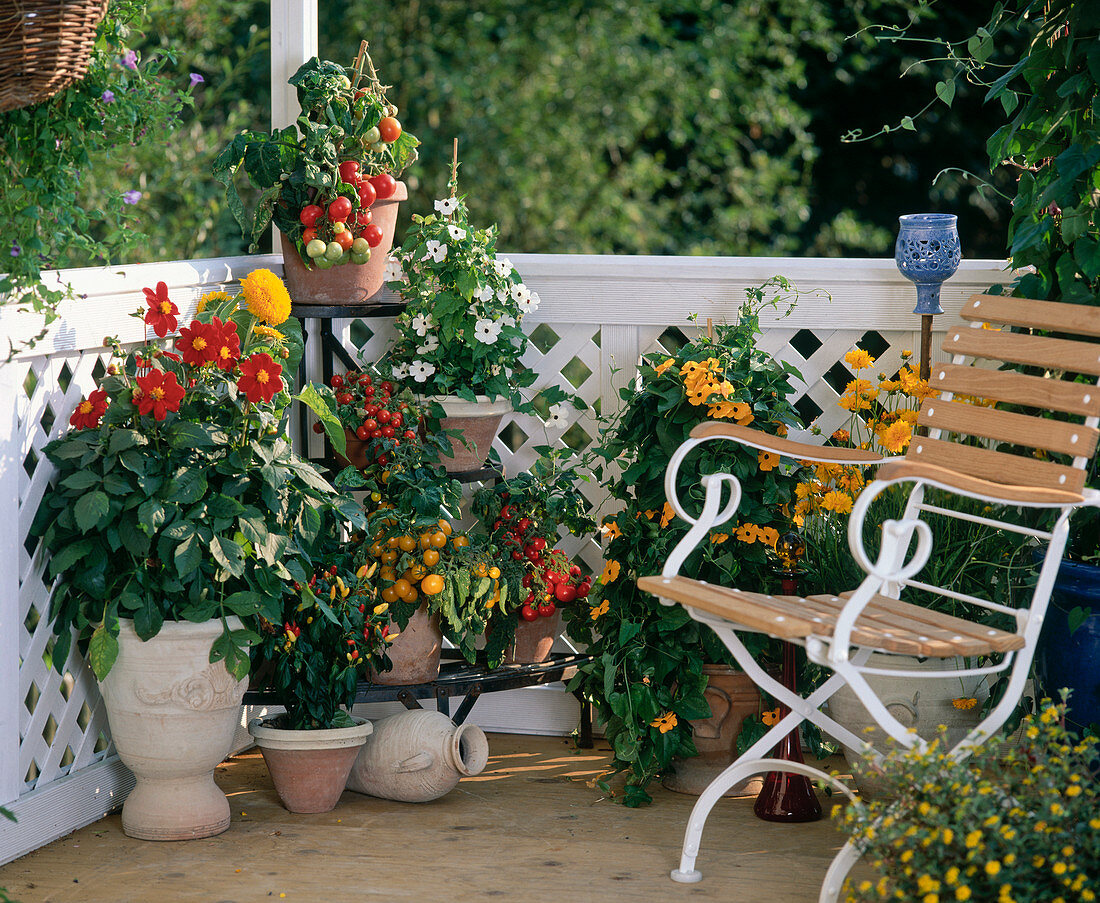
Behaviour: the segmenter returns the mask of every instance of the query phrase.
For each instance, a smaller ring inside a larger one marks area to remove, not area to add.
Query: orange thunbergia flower
[[[766,546],[774,547],[778,541],[779,535],[778,531],[772,527],[764,527],[759,532],[759,538]]]
[[[676,362],[673,358],[668,358],[660,364],[655,366],[654,370],[657,376],[661,375]]]
[[[605,599],[597,606],[590,608],[590,618],[594,621],[603,615],[606,614],[609,609],[609,601]]]
[[[725,533],[713,533],[709,535],[711,544],[721,544],[729,540],[729,535]]]
[[[660,525],[662,528],[667,526],[676,516],[675,512],[670,503],[665,502],[663,507]]]
[[[740,541],[751,544],[760,538],[761,530],[757,525],[750,523],[743,523],[736,530],[736,538]]]
[[[765,711],[761,713],[761,721],[766,726],[772,726],[779,720],[780,712],[780,708],[776,708],[769,711]]]
[[[758,463],[760,471],[769,471],[775,468],[778,464],[780,460],[780,456],[773,452],[761,450],[758,453]]]
[[[672,712],[667,712],[650,722],[650,726],[657,728],[663,734],[669,732],[677,726],[678,722],[677,716]]]
[[[612,519],[604,523],[601,531],[611,539],[623,536],[621,529],[618,526],[616,521]]]
[[[644,513],[645,519],[652,520],[659,512],[654,509],[647,509]]]
[[[601,578],[602,583],[606,585],[615,581],[619,576],[621,569],[621,565],[618,561],[610,560],[605,563]]]

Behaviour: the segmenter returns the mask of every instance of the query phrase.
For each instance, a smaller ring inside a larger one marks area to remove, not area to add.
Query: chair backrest
[[[1080,339],[1100,337],[1100,308],[1072,304],[977,294],[967,301],[960,316],[971,324],[948,331],[942,349],[954,356],[951,363],[931,366],[929,386],[941,395],[924,401],[916,424],[926,428],[913,438],[906,455],[906,463],[929,465],[993,483],[1079,496],[1084,486],[1087,466],[1100,438],[1100,393],[1095,378],[1100,377],[1100,344]],[[993,363],[1025,364],[1046,371],[1041,376],[994,368]],[[994,451],[988,443],[974,444],[944,439],[944,434],[975,437],[1000,443]],[[1081,423],[1040,416],[1049,410],[1085,418]],[[1034,409],[1034,414],[996,409],[997,402]],[[1058,336],[1008,331],[999,327],[1021,327]],[[1049,460],[1051,454],[1074,456],[1070,465]],[[1073,382],[1078,374],[1094,378],[1094,382]],[[969,356],[982,364],[963,364]]]

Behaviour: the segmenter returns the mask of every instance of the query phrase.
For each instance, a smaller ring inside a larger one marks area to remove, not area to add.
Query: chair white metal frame
[[[840,742],[878,759],[882,753],[822,712],[821,707],[843,684],[849,686],[883,730],[906,748],[927,742],[894,717],[866,680],[865,674],[916,676],[913,671],[867,666],[872,652],[943,659],[943,668],[919,674],[932,678],[1008,673],[1007,690],[978,725],[950,751],[963,758],[1003,726],[1022,695],[1074,512],[1083,506],[1100,507],[1100,494],[1085,487],[1085,469],[1100,436],[1100,387],[1073,379],[1079,374],[1100,378],[1100,345],[1079,338],[1100,336],[1100,310],[1076,305],[977,294],[968,301],[961,316],[970,324],[947,334],[944,347],[954,352],[952,363],[933,367],[929,383],[941,394],[922,403],[915,435],[904,458],[885,459],[868,452],[801,444],[731,424],[709,423],[698,426],[670,461],[665,480],[669,504],[692,528],[669,556],[661,575],[642,578],[638,584],[668,605],[681,603],[695,619],[710,626],[755,683],[789,712],[710,784],[700,797],[689,820],[679,867],[670,874],[681,883],[701,880],[695,865],[705,820],[724,792],[753,773],[780,770],[807,774],[852,795],[844,784],[811,766],[764,758],[794,727],[807,720]],[[742,491],[735,477],[724,473],[703,475],[704,503],[697,518],[685,511],[675,492],[677,471],[695,447],[720,438],[800,460],[878,466],[876,475],[853,504],[848,535],[850,551],[866,576],[853,592],[807,597],[775,596],[709,584],[679,573],[690,552],[736,513]],[[933,550],[933,536],[924,513],[955,517],[1027,536],[1047,546],[1028,606],[1014,608],[917,579]],[[761,632],[805,647],[808,658],[833,673],[805,698],[789,690],[755,661],[735,631]],[[863,544],[864,523],[873,500],[895,484],[912,484],[902,519],[883,522],[878,556],[872,561]],[[1008,616],[1016,623],[1011,633],[901,600],[909,587]],[[819,900],[835,901],[860,850],[850,840],[830,865]],[[1000,506],[988,517],[925,502],[926,486]],[[954,393],[1084,418],[1080,423],[981,406],[952,398]],[[1020,507],[1049,509],[1055,522],[1047,531],[1012,521]],[[1045,377],[992,369],[989,361],[1025,364],[1045,370]],[[981,437],[979,445],[948,441],[946,435]],[[1023,329],[1015,332],[984,328],[990,322]],[[1051,454],[1074,457],[1069,466],[1049,460]],[[984,365],[963,364],[967,357],[982,360]],[[723,507],[723,487],[731,495]]]

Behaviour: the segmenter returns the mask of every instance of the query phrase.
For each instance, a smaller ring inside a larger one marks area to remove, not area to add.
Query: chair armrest
[[[776,453],[784,457],[826,463],[867,466],[881,463],[890,459],[868,450],[835,448],[793,441],[739,425],[719,422],[704,422],[692,429],[690,436],[695,439],[712,438],[727,438],[747,446]]]

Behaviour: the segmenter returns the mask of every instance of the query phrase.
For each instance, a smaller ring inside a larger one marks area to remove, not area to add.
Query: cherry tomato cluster
[[[360,173],[360,164],[355,160],[348,159],[339,164],[340,181],[355,188],[356,200],[340,194],[324,206],[314,203],[306,205],[299,213],[299,220],[305,228],[301,237],[307,257],[322,270],[346,262],[364,264],[370,259],[371,251],[383,241],[383,229],[374,223],[371,208],[375,201],[388,199],[396,192],[397,182],[391,174],[383,173],[368,177]]]
[[[416,430],[419,422],[419,411],[408,401],[395,395],[396,388],[391,381],[382,381],[376,386],[370,374],[350,371],[342,375],[334,375],[329,382],[336,396],[337,412],[343,425],[360,440],[368,443],[367,457],[383,467],[390,462],[387,448],[398,447],[403,442],[419,442]],[[391,440],[391,446],[379,440]],[[320,433],[320,423],[313,428]]]
[[[529,558],[536,568],[523,575],[522,584],[529,592],[519,610],[519,617],[528,621],[535,621],[539,616],[550,617],[556,612],[558,604],[567,604],[587,597],[591,588],[591,576],[583,576],[580,566],[570,565],[566,554],[557,548],[550,552],[539,556],[539,562]]]
[[[421,594],[434,597],[443,591],[446,580],[438,570],[449,547],[459,549],[469,545],[468,537],[454,532],[451,522],[440,518],[437,528],[422,531],[418,536],[408,533],[386,537],[384,532],[378,532],[368,550],[368,554],[379,561],[378,581],[382,601],[389,604],[397,602],[417,603]]]

